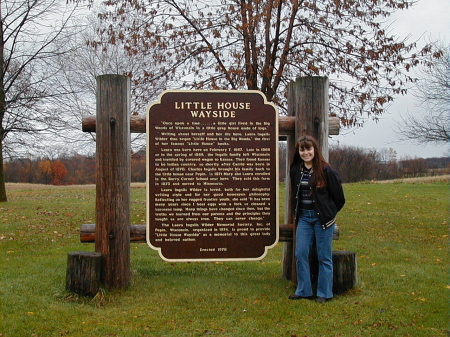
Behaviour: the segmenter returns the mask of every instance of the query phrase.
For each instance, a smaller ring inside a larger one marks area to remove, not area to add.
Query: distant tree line
[[[450,173],[450,160],[448,157],[432,158],[414,158],[407,156],[398,161],[394,149],[385,149],[379,150],[350,146],[337,146],[330,148],[329,155],[329,162],[339,173],[343,182],[347,183],[352,182],[378,180],[386,180],[411,177],[419,177],[437,175],[441,175]]]
[[[95,183],[95,158],[93,157],[79,155],[74,155],[54,159],[46,158],[39,158],[33,159],[23,158],[11,160],[4,163],[5,182],[24,183],[49,184],[56,185],[89,184]]]
[[[375,150],[351,146],[336,146],[329,149],[329,160],[331,164],[339,173],[344,183],[375,180],[384,180],[408,177],[418,177],[432,175],[450,174],[450,161],[449,157],[433,158],[413,158],[407,157],[397,162],[395,150],[389,149]],[[77,154],[61,155],[55,158],[15,159],[4,163],[5,182],[62,185],[94,184],[96,180],[96,175],[95,171],[96,161],[94,156],[85,156]],[[131,154],[131,182],[146,182],[146,165],[145,150]],[[285,147],[280,141],[280,181],[285,181]]]

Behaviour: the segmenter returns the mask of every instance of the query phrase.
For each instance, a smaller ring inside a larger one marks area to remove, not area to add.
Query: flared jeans
[[[295,293],[297,296],[308,297],[313,296],[310,267],[310,261],[309,256],[315,240],[316,244],[319,266],[317,282],[317,291],[316,296],[328,299],[333,298],[333,272],[332,249],[332,243],[335,224],[324,230],[321,225],[315,211],[313,210],[302,210],[296,229],[296,242],[295,253],[297,273],[297,287]]]

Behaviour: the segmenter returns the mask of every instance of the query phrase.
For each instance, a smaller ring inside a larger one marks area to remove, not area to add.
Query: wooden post
[[[291,190],[290,185],[289,170],[292,159],[294,155],[296,140],[302,135],[311,135],[316,138],[326,160],[328,160],[328,112],[329,108],[328,95],[328,78],[324,77],[301,77],[290,83],[288,87],[288,115],[296,117],[294,135],[287,138],[287,160],[285,214],[285,223],[294,223],[294,211],[291,204],[292,194],[296,192]],[[283,276],[287,279],[296,281],[296,273],[294,253],[295,253],[295,225],[294,227],[293,242],[285,242],[283,250]]]
[[[354,252],[346,251],[333,251],[333,292],[336,294],[341,294],[349,290],[354,287],[357,283],[357,264],[356,255]]]
[[[98,292],[100,287],[101,269],[102,255],[97,252],[78,251],[68,252],[66,279],[66,289],[80,295],[94,297]]]
[[[97,111],[96,142],[97,162],[95,250],[103,255],[102,272],[102,283],[108,288],[124,289],[130,285],[130,188],[131,176],[130,115],[130,79],[124,76],[116,75],[102,75],[97,78]]]
[[[289,98],[288,109],[292,109],[296,118],[295,133],[296,139],[302,135],[310,135],[317,139],[325,160],[328,160],[328,129],[329,119],[328,78],[324,77],[298,77],[295,82],[291,82],[289,86]]]

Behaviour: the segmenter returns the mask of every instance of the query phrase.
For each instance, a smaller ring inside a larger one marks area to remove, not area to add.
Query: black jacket
[[[314,209],[317,214],[323,229],[326,229],[333,225],[336,221],[336,215],[341,210],[345,203],[345,199],[342,186],[341,180],[337,172],[329,166],[326,166],[324,170],[327,185],[326,188],[320,188],[312,189],[312,196]],[[291,190],[293,194],[292,201],[292,205],[294,212],[295,225],[297,224],[300,213],[300,208],[301,202],[299,194],[300,184],[303,174],[301,167],[301,163],[294,163],[290,169]]]

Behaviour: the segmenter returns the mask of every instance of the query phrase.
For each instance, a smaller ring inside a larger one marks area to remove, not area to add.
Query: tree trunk
[[[2,127],[0,125],[0,198],[0,202],[6,202],[7,200],[6,189],[4,175],[3,156],[3,138],[2,136],[3,132],[1,132],[2,131]]]
[[[7,200],[6,189],[5,184],[3,164],[3,140],[5,136],[5,131],[3,127],[3,120],[5,115],[6,103],[6,98],[4,88],[4,47],[3,26],[3,22],[0,18],[0,202],[6,202]]]

